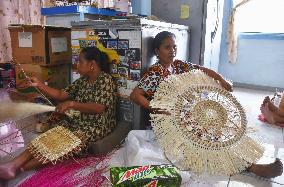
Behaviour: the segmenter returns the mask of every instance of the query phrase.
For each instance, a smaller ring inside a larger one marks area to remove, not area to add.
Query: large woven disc
[[[166,155],[171,162],[181,169],[189,169],[199,173],[207,172],[211,174],[225,174],[229,175],[238,173],[244,170],[252,163],[261,157],[263,152],[260,146],[250,138],[246,136],[246,130],[247,122],[245,113],[241,105],[232,94],[221,88],[203,73],[197,72],[192,72],[181,75],[175,75],[160,84],[159,88],[150,104],[152,107],[167,111],[170,114],[151,114],[153,129]],[[194,79],[201,80],[199,85],[195,80],[193,85],[188,82]],[[174,86],[175,82],[183,86]],[[165,98],[161,95],[165,94]]]
[[[177,124],[180,124],[180,128],[190,141],[204,148],[209,148],[220,149],[224,147],[229,146],[240,140],[240,138],[244,135],[246,128],[246,116],[241,106],[235,98],[228,92],[222,89],[211,87],[202,86],[198,87],[191,87],[179,96],[175,106],[175,119]]]

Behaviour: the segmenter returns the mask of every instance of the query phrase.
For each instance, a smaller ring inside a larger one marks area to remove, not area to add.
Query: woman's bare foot
[[[269,110],[273,112],[277,112],[279,110],[278,107],[277,107],[272,103],[270,98],[268,97],[270,96],[266,96],[264,99],[262,105],[261,103],[261,107],[264,107],[266,103],[267,105],[268,103]]]
[[[276,113],[279,111],[279,108],[274,105],[274,103],[273,103],[269,100],[267,103],[269,110]]]
[[[277,158],[276,158],[275,162],[270,164],[252,164],[250,168],[248,168],[248,171],[253,173],[258,176],[268,178],[274,178],[278,176],[281,176],[283,172],[283,165],[281,161]]]
[[[266,103],[263,107],[262,105],[260,109],[261,111],[261,112],[267,121],[267,122],[271,124],[275,124],[275,119],[274,121],[273,113],[269,110],[268,103]]]
[[[16,168],[10,163],[6,163],[4,164],[0,164],[0,179],[8,180],[11,179],[15,178],[16,174]]]
[[[266,96],[263,101],[262,105],[266,104],[267,102],[271,101],[270,97],[268,96]]]
[[[270,100],[269,96],[266,96],[263,101],[260,108],[261,111],[261,108],[265,106],[266,103],[270,101]]]

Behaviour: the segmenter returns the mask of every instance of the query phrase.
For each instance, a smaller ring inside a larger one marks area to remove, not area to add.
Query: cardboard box
[[[72,62],[71,37],[71,29],[69,28],[49,26],[35,25],[10,25],[9,28],[11,39],[12,51],[12,55],[15,61],[22,64],[52,65],[64,64],[68,64]]]
[[[49,86],[53,88],[62,89],[66,87],[70,84],[70,76],[71,68],[69,64],[54,66],[43,66],[32,64],[21,64],[21,66],[17,65],[16,68],[16,85],[18,85],[22,83],[26,78],[22,70],[23,69],[27,76],[32,77],[30,76],[34,76],[36,77],[47,84]],[[23,90],[19,90],[25,93],[33,92],[35,90],[31,88],[30,88]]]

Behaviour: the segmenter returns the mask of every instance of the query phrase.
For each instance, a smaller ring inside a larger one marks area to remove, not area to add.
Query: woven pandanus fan
[[[61,126],[57,126],[40,135],[31,142],[28,147],[30,152],[32,153],[34,157],[44,164],[50,162],[54,164],[56,164],[56,162],[73,156],[73,154],[81,150],[82,144],[82,143],[81,139],[69,130],[68,129]]]
[[[233,95],[225,90],[214,80],[199,70],[197,70],[183,74],[171,76],[160,84],[150,104],[152,108],[158,108],[167,112],[156,114],[151,114],[152,126],[160,144],[164,150],[166,156],[173,164],[182,170],[191,170],[199,174],[206,172],[213,175],[220,174],[231,175],[243,171],[262,156],[263,150],[256,142],[246,135],[247,122],[245,112],[240,104]]]

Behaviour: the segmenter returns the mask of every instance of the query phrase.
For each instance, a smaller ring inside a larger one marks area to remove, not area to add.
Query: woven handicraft
[[[214,80],[199,70],[196,70],[191,72],[178,75],[173,75],[161,83],[154,96],[154,98],[150,103],[151,108],[158,108],[161,112],[151,115],[152,126],[160,144],[164,150],[166,157],[176,166],[182,170],[191,170],[199,174],[204,173],[208,173],[214,175],[220,174],[229,175],[238,173],[246,169],[263,155],[263,149],[256,142],[246,135],[247,120],[244,110],[240,104],[232,94],[225,90]]]
[[[80,150],[82,146],[82,141],[74,134],[69,130],[61,126],[60,126],[53,128],[42,134],[33,140],[29,145],[29,150],[33,155],[36,158],[41,162],[44,163],[52,162],[50,163],[56,164],[56,162],[72,156],[75,152],[80,151]]]

